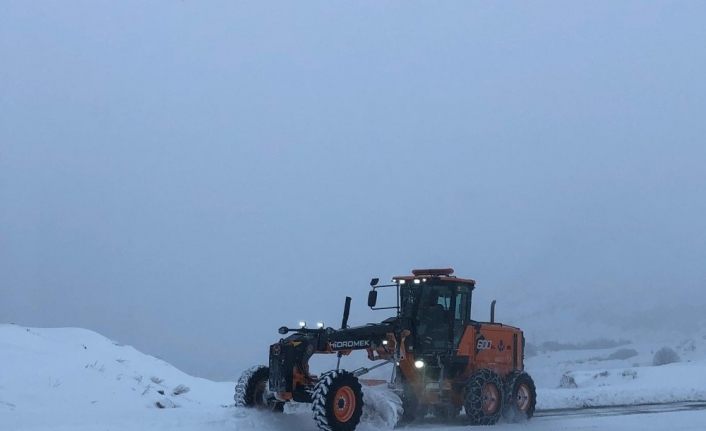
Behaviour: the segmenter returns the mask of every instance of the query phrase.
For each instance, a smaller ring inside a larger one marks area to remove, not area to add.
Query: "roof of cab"
[[[429,279],[429,278],[442,281],[456,282],[475,286],[475,280],[471,279],[458,278],[458,277],[452,275],[454,272],[453,268],[444,268],[440,269],[416,269],[412,270],[412,275],[396,276],[391,279],[396,282],[401,280],[410,281],[417,279]]]

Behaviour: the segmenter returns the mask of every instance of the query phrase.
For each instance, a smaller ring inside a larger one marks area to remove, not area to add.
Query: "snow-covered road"
[[[495,429],[499,430],[550,431],[556,430],[577,431],[583,430],[624,431],[632,430],[639,431],[693,431],[706,429],[706,410],[688,410],[637,414],[627,409],[619,415],[615,411],[611,414],[593,414],[596,412],[588,412],[578,415],[535,417],[531,422],[525,425],[499,425]],[[453,428],[444,428],[450,430]]]
[[[31,414],[11,413],[0,418],[3,430],[18,431],[126,431],[149,430],[217,431],[317,431],[309,415],[305,413],[287,414],[275,414],[235,408],[207,408],[203,409],[180,409],[117,411],[109,413],[92,414],[88,412],[75,412],[59,424],[52,422],[38,412]],[[686,407],[674,406],[655,406],[640,408],[630,407],[602,409],[593,409],[540,416],[525,424],[500,424],[490,427],[470,427],[462,423],[442,424],[431,421],[413,424],[399,429],[414,431],[457,431],[465,429],[485,429],[497,431],[582,431],[586,430],[619,431],[633,430],[648,431],[703,431],[706,426],[706,409],[690,410]],[[363,422],[358,428],[359,431],[380,431],[381,427]],[[680,411],[664,411],[676,408]]]
[[[529,422],[522,424],[501,424],[491,427],[475,427],[471,429],[484,429],[500,431],[569,430],[666,430],[672,431],[693,430],[704,430],[706,422],[706,403],[700,402],[686,403],[654,404],[637,406],[614,406],[608,407],[541,411]],[[447,425],[431,422],[415,424],[404,428],[410,430],[426,430],[457,431],[468,428],[461,419],[453,425]]]
[[[697,402],[668,403],[660,404],[644,404],[596,407],[556,409],[540,411],[536,411],[535,418],[542,417],[586,417],[609,416],[618,416],[642,414],[670,413],[675,412],[706,410],[706,402]]]
[[[485,429],[499,431],[543,431],[556,430],[577,431],[581,430],[624,431],[628,430],[655,431],[703,431],[706,427],[706,409],[702,406],[697,409],[687,405],[666,405],[662,406],[629,407],[598,409],[591,409],[580,411],[553,412],[549,415],[541,415],[524,424],[500,424],[489,427],[471,427],[460,421],[453,424],[440,424],[432,421],[412,424],[399,429],[415,430],[456,431],[467,429]],[[277,418],[246,415],[235,420],[233,429],[244,430],[272,429],[278,431],[307,430],[316,431],[308,416],[296,414]],[[360,424],[358,431],[380,431],[379,427],[368,424]]]

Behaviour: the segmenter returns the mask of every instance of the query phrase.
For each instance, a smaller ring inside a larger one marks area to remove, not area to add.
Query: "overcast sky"
[[[499,319],[522,326],[536,340],[563,339],[581,331],[585,337],[617,335],[599,331],[596,321],[622,328],[687,325],[702,314],[706,299],[706,2],[495,2],[325,1],[317,2],[89,1],[35,2],[0,0],[0,320],[29,326],[83,326],[170,361],[191,374],[232,381],[244,366],[266,362],[267,346],[278,339],[276,327],[306,318],[338,324],[345,294],[353,296],[352,324],[382,319],[364,307],[369,277],[405,274],[414,267],[453,266],[459,275],[479,280],[473,311],[478,320],[487,318],[487,303],[497,297]]]

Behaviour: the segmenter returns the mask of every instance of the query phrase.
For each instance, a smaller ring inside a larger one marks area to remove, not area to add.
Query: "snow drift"
[[[228,403],[228,397],[232,390],[231,384],[218,383],[187,375],[164,361],[144,354],[131,347],[118,344],[96,333],[87,330],[74,328],[39,329],[27,328],[14,325],[0,325],[0,345],[2,372],[0,379],[0,408],[12,410],[28,410],[39,408],[44,411],[49,410],[74,411],[89,407],[113,409],[117,406],[128,408],[191,407],[203,405],[217,406]]]

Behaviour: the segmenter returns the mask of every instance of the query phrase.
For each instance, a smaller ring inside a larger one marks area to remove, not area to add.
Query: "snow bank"
[[[566,374],[568,384],[569,388],[539,388],[538,393],[538,408],[546,409],[555,408],[623,405],[630,404],[662,403],[706,400],[706,361],[659,366],[570,372]]]
[[[75,411],[87,408],[95,409],[140,408],[216,406],[227,403],[232,395],[232,385],[213,382],[187,375],[164,361],[144,354],[131,347],[118,344],[96,333],[87,330],[74,328],[36,329],[2,323],[0,327],[0,410],[53,411]]]
[[[699,336],[680,340],[672,340],[671,344],[657,341],[633,342],[619,348],[611,348],[575,351],[569,350],[545,352],[527,360],[527,368],[537,383],[539,409],[571,408],[590,406],[607,406],[652,403],[661,403],[706,400],[706,337]],[[652,366],[655,353],[666,346],[678,352],[682,362],[659,366]],[[617,354],[631,350],[631,355]]]

